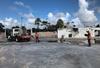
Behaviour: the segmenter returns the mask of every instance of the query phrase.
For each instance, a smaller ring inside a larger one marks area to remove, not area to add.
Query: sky
[[[45,19],[49,21],[49,22],[53,24],[56,23],[59,18],[61,18],[65,23],[69,21],[74,21],[76,25],[80,25],[80,26],[85,23],[85,25],[92,25],[90,24],[94,25],[94,23],[98,23],[100,22],[99,18],[100,20],[100,4],[99,6],[100,0],[0,0],[0,22],[4,24],[6,27],[10,27],[16,25],[20,25],[22,23],[28,27],[33,27],[32,24],[34,25],[34,23],[35,19],[39,17],[40,18],[43,20]]]

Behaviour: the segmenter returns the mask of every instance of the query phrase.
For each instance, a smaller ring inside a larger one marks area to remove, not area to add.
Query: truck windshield
[[[19,31],[17,28],[15,31]]]

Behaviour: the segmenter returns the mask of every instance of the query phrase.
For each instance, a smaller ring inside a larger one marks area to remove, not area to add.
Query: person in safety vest
[[[37,31],[35,34],[35,41],[38,42],[39,42],[39,33]]]
[[[87,35],[88,45],[90,48],[91,44],[91,35],[90,31],[85,31],[87,32],[86,37]]]

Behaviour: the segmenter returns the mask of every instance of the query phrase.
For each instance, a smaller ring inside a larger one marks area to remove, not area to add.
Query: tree
[[[13,26],[12,29],[15,28],[21,28],[18,26]]]
[[[97,23],[96,27],[100,27],[99,23],[98,25]]]
[[[47,31],[57,31],[57,29],[56,25],[49,25],[47,29],[49,30]]]
[[[46,21],[42,21],[43,26],[44,25],[47,25],[49,23]]]
[[[1,22],[0,24],[0,32],[3,32],[4,30],[4,26]]]
[[[46,26],[45,27],[46,29],[49,23],[48,22],[48,21],[42,21],[42,25]]]
[[[26,27],[24,26],[20,27],[23,29],[21,30],[26,30]]]
[[[25,26],[22,26],[21,29],[22,29],[22,33],[25,34],[26,34],[27,30]]]
[[[64,28],[64,23],[62,19],[58,19],[56,26],[58,28]]]
[[[35,23],[36,26],[37,24],[37,29],[39,29],[39,27],[41,20],[40,18],[36,18]]]

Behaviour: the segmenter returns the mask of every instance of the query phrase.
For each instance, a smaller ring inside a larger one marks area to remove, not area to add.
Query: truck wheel
[[[18,39],[16,37],[16,42],[18,42]]]
[[[9,39],[10,39],[10,36],[6,37]]]

